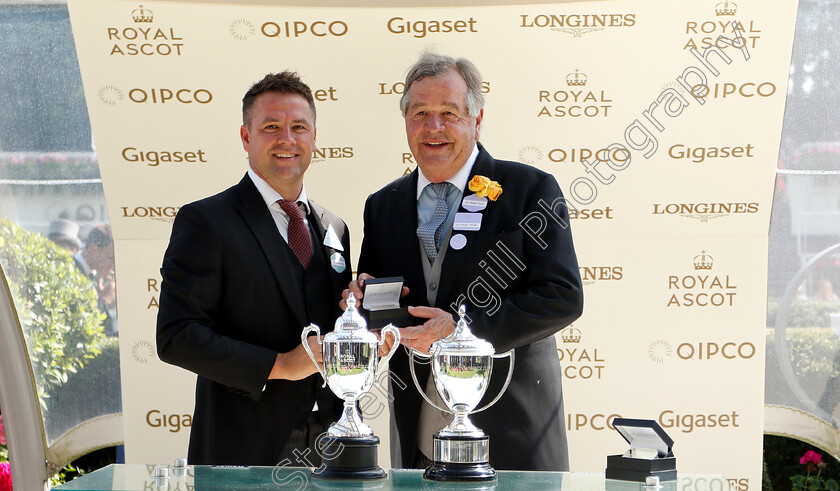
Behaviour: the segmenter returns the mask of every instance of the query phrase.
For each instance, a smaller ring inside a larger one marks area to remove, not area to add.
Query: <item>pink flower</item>
[[[12,491],[12,480],[10,470],[10,466],[9,462],[0,462],[0,491]]]
[[[7,445],[7,441],[5,433],[5,431],[2,414],[0,414],[0,445]]]
[[[825,466],[825,465],[820,454],[809,449],[800,459],[800,464],[806,465],[809,472],[814,471]]]

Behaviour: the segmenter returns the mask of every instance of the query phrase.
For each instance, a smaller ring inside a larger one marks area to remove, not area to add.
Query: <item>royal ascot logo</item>
[[[594,380],[601,379],[604,374],[606,360],[600,356],[597,348],[589,348],[581,347],[580,343],[582,336],[581,331],[571,324],[559,332],[562,343],[562,347],[557,348],[559,360],[563,366],[563,374],[566,379],[573,379]]]
[[[228,30],[229,34],[235,39],[239,41],[246,41],[257,33],[257,25],[248,19],[240,18],[230,22]]]
[[[175,217],[180,209],[180,206],[136,206],[134,207],[126,206],[119,207],[122,211],[121,218],[130,219],[147,219],[169,223],[173,223]]]
[[[668,148],[668,155],[671,159],[684,161],[696,164],[702,164],[708,159],[732,159],[751,158],[755,157],[753,151],[755,147],[751,144],[740,146],[726,146],[692,147],[682,144],[675,144]]]
[[[713,9],[714,17],[711,16],[712,10],[709,11],[710,17],[704,20],[687,20],[685,26],[685,32],[687,36],[683,49],[685,50],[693,48],[702,50],[713,47],[723,50],[731,46],[721,41],[718,36],[734,34],[736,30],[741,31],[742,43],[746,43],[749,48],[755,48],[761,37],[761,31],[754,20],[737,20],[738,6],[735,2],[724,1],[715,3]],[[739,48],[744,46],[735,46]]]
[[[158,167],[162,164],[166,165],[171,164],[207,164],[206,153],[203,149],[179,150],[151,150],[139,149],[136,147],[125,147],[121,153],[122,160],[133,165],[137,164],[152,167]]]
[[[679,216],[698,220],[702,223],[707,223],[712,219],[724,217],[731,215],[750,215],[759,212],[759,204],[755,202],[707,202],[705,203],[654,203],[652,214],[662,216]]]
[[[636,20],[634,13],[622,13],[620,14],[541,14],[535,15],[521,14],[519,28],[526,28],[547,29],[557,32],[561,32],[569,34],[576,38],[580,38],[584,34],[616,28],[626,28],[635,26]]]
[[[131,356],[138,364],[146,365],[148,361],[157,358],[155,347],[152,343],[145,339],[143,340],[139,340],[134,343],[131,348]]]
[[[157,278],[146,278],[146,286],[147,292],[151,293],[151,298],[146,308],[149,310],[155,308],[159,308],[159,301],[158,297],[160,290],[159,284],[160,280]]]
[[[194,104],[205,105],[213,102],[213,95],[208,89],[200,88],[133,88],[127,91],[127,97],[121,88],[113,85],[106,85],[99,89],[98,94],[101,103],[111,106],[115,106],[122,101],[127,99],[130,103],[159,105],[168,104]]]
[[[107,40],[112,44],[110,55],[131,56],[181,56],[185,45],[183,37],[171,26],[157,27],[153,25],[155,16],[152,10],[141,5],[130,12],[131,25],[119,27],[106,27]]]
[[[734,306],[734,302],[737,295],[737,286],[729,274],[711,274],[714,264],[714,258],[705,251],[703,251],[692,259],[694,274],[668,275],[668,290],[671,295],[665,307],[725,308]]]
[[[579,271],[582,282],[584,286],[606,281],[619,281],[623,279],[623,266],[579,266]],[[579,210],[575,210],[576,218],[581,219]],[[587,210],[587,217],[592,213],[592,210]],[[611,211],[611,207],[606,209]]]
[[[477,22],[472,16],[466,19],[426,19],[420,20],[406,19],[402,17],[392,17],[387,21],[386,26],[388,32],[399,35],[407,35],[416,38],[421,39],[431,34],[443,34],[478,33]]]
[[[609,111],[612,107],[613,100],[607,96],[606,91],[588,88],[589,77],[577,69],[565,77],[565,87],[559,90],[553,89],[539,90],[537,94],[538,98],[537,118],[605,118],[609,116]]]
[[[572,343],[576,344],[580,342],[582,336],[580,330],[576,328],[571,325],[569,325],[561,331],[561,339],[564,344],[568,343]]]

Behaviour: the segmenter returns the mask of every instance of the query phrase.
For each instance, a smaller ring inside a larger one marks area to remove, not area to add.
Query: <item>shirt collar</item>
[[[456,187],[463,193],[465,189],[470,176],[472,168],[477,158],[479,152],[476,144],[470,156],[466,162],[458,172],[454,176],[446,180]],[[418,200],[423,190],[430,182],[423,173],[422,170],[418,169],[417,198]]]
[[[273,188],[250,168],[249,167],[248,174],[257,189],[262,197],[267,207],[270,207],[278,201],[283,199],[282,195]],[[302,204],[303,208],[303,215],[309,215],[309,205],[304,184],[300,193],[296,200]]]

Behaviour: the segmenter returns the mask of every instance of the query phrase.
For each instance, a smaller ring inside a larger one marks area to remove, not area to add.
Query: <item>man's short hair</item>
[[[405,116],[408,108],[410,93],[410,88],[412,84],[426,77],[433,77],[442,75],[452,70],[460,74],[467,86],[467,109],[470,117],[476,117],[484,106],[485,99],[481,91],[482,79],[480,72],[474,64],[465,58],[457,59],[427,51],[423,53],[418,61],[408,69],[405,81],[405,87],[400,102],[401,113]]]
[[[304,83],[296,72],[287,70],[281,73],[269,73],[263,79],[251,86],[242,99],[243,124],[248,125],[251,110],[255,100],[260,95],[267,92],[276,92],[284,94],[294,94],[299,95],[305,99],[308,103],[312,112],[314,122],[316,116],[316,112],[314,100],[311,90],[308,85]]]
[[[86,238],[86,245],[95,244],[100,248],[109,247],[112,243],[111,226],[105,223],[101,223],[96,225],[91,229]]]

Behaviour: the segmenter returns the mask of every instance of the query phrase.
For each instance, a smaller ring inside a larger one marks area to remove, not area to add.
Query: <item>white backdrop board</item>
[[[487,103],[481,140],[494,157],[522,162],[554,173],[567,197],[585,292],[585,315],[557,337],[566,377],[564,383],[572,471],[603,471],[607,454],[623,452],[624,442],[609,426],[613,416],[656,419],[674,439],[680,473],[721,473],[739,490],[760,488],[767,238],[797,0],[721,2],[596,1],[533,5],[439,8],[290,7],[188,2],[70,0],[69,8],[116,246],[127,459],[132,462],[167,462],[186,453],[187,430],[193,402],[192,376],[154,357],[155,283],[174,214],[181,205],[237,183],[248,167],[239,137],[242,94],[266,73],[295,69],[316,92],[319,149],[306,176],[307,194],[343,217],[350,227],[354,265],[362,235],[362,206],[367,195],[414,168],[398,107],[405,70],[424,48],[471,59],[482,72]],[[387,442],[383,413],[376,424],[377,433]]]

